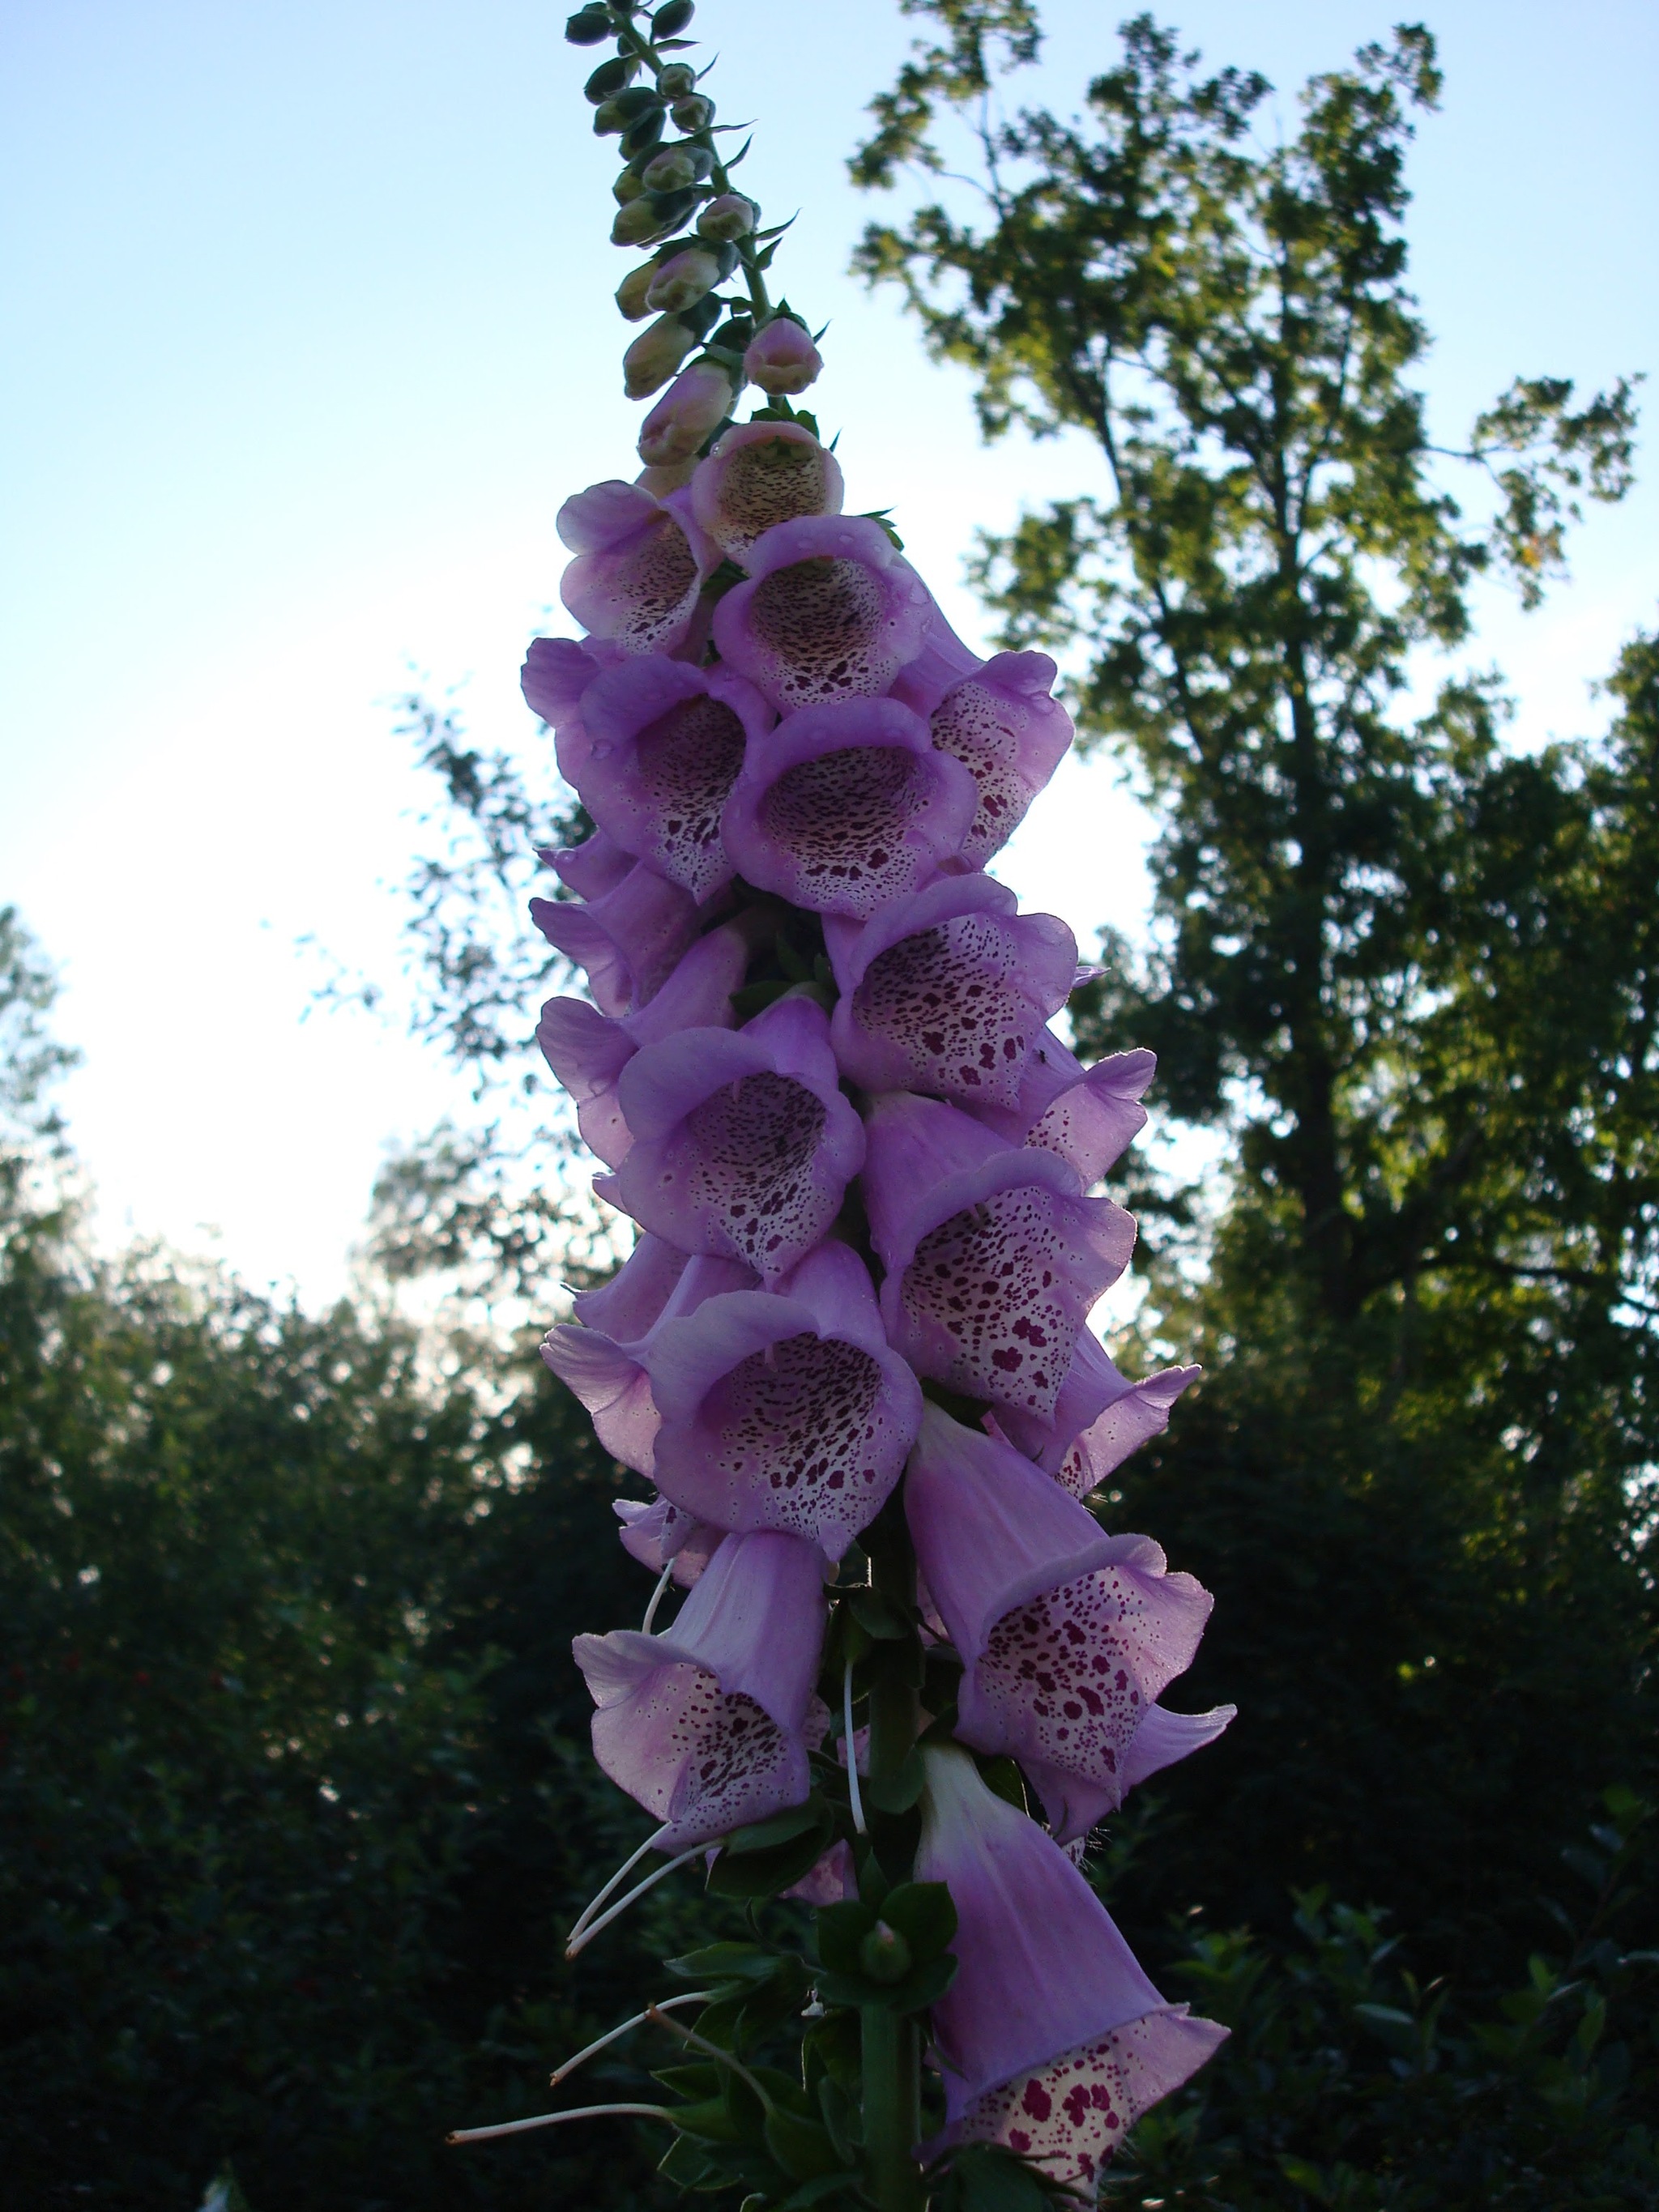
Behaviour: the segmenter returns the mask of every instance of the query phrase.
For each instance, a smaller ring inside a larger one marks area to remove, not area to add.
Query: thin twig
[[[635,2014],[605,2033],[565,2062],[550,2075],[550,2086],[557,2086],[586,2062],[652,2017],[653,2013],[676,2007],[706,2002],[712,1998],[713,1991],[696,1991],[663,1998],[653,2007]]]
[[[599,1917],[573,1933],[564,1953],[567,1960],[575,1957],[596,1936],[629,1909],[635,1902],[675,1870],[698,1856],[707,1846],[700,1844],[688,1849],[648,1875]]]
[[[673,2116],[668,2108],[652,2104],[622,2102],[572,2109],[479,2128],[451,2131],[445,2140],[451,2145],[506,2136],[569,2121],[600,2117],[618,2116],[652,2117],[673,2124]]]

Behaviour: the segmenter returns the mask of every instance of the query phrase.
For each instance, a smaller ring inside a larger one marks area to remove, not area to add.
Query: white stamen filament
[[[580,1915],[570,1933],[572,1938],[579,1935],[605,1901],[632,1871],[656,1846],[659,1829],[641,1844],[618,1869]]]
[[[566,2122],[598,2117],[623,2116],[652,2117],[673,2124],[672,2112],[659,2105],[623,2102],[566,2110],[485,2127],[451,2131],[445,2140],[451,2145],[509,2136]]]
[[[646,1877],[608,1910],[573,1933],[566,1946],[565,1955],[567,1960],[577,1955],[596,1936],[669,1875],[702,1854],[708,1845],[699,1844],[688,1849]]]
[[[660,1603],[670,1584],[673,1570],[672,1559],[665,1567],[654,1589],[641,1624],[641,1633],[650,1634]]]
[[[659,2013],[666,2012],[669,2008],[708,2002],[713,1995],[713,1991],[697,1991],[664,1998],[651,2008],[631,2016],[562,2063],[550,2076],[550,2086],[557,2086],[587,2061]]]
[[[845,1667],[843,1709],[844,1728],[843,1740],[846,1750],[850,1802],[856,1832],[861,1835],[867,1832],[861,1798],[853,1723],[853,1663],[849,1659]]]

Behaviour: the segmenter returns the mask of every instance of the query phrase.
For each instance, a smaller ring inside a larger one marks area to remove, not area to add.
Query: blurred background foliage
[[[860,248],[867,274],[902,286],[932,349],[973,375],[988,434],[1084,433],[1099,449],[1098,487],[982,545],[979,575],[1006,640],[1056,652],[1085,744],[1115,747],[1158,817],[1148,945],[1114,943],[1073,1020],[1086,1053],[1154,1044],[1163,1117],[1213,1132],[1224,1166],[1196,1186],[1133,1170],[1149,1291],[1122,1358],[1201,1358],[1208,1376],[1109,1499],[1114,1526],[1149,1529],[1217,1595],[1216,1624],[1181,1698],[1242,1709],[1222,1742],[1146,1790],[1099,1845],[1098,1880],[1162,1984],[1234,2027],[1222,2057],[1136,2132],[1108,2197],[1146,2208],[1632,2206],[1659,2203],[1659,1917],[1652,1555],[1659,1396],[1659,638],[1634,638],[1610,677],[1607,733],[1524,755],[1507,745],[1496,685],[1458,676],[1423,705],[1422,659],[1465,640],[1474,578],[1506,573],[1530,600],[1559,568],[1582,498],[1616,499],[1629,478],[1633,396],[1522,376],[1450,453],[1432,446],[1410,376],[1426,342],[1405,288],[1404,150],[1438,86],[1431,39],[1407,28],[1308,88],[1300,136],[1267,149],[1249,130],[1261,81],[1188,61],[1176,36],[1139,18],[1070,123],[989,98],[1041,34],[1025,0],[905,0],[924,33],[854,165],[863,183],[947,179]],[[370,2208],[665,2205],[651,2142],[611,2124],[448,2153],[447,2128],[544,2109],[549,2067],[659,1989],[650,1961],[712,1929],[704,1907],[672,1887],[568,1968],[562,1931],[644,1825],[592,1769],[570,1635],[634,1617],[646,1595],[607,1511],[624,1482],[532,1353],[559,1285],[606,1265],[608,1238],[553,1162],[568,1133],[523,1076],[528,1006],[561,982],[519,923],[532,843],[580,830],[440,709],[410,702],[410,734],[436,779],[435,842],[406,887],[415,1018],[470,1079],[477,1114],[386,1163],[354,1301],[310,1316],[149,1249],[100,1257],[80,1231],[75,1164],[52,1103],[51,975],[14,914],[0,917],[0,2112],[8,2190],[19,2204]],[[639,2094],[628,2048],[592,2074],[595,2094]]]

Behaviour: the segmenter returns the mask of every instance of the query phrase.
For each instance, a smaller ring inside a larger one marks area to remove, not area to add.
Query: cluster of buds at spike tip
[[[1064,757],[1073,731],[1044,654],[977,655],[959,640],[880,516],[844,514],[842,471],[811,418],[789,406],[822,369],[813,331],[763,282],[773,240],[714,152],[711,107],[677,50],[690,0],[656,9],[588,4],[569,24],[573,44],[619,44],[587,81],[597,129],[619,134],[629,164],[615,235],[653,248],[619,287],[629,396],[655,400],[638,439],[644,474],[590,486],[560,509],[563,604],[585,635],[532,643],[522,683],[594,834],[544,855],[561,887],[531,915],[587,988],[544,1006],[536,1037],[600,1164],[594,1195],[635,1226],[631,1256],[547,1336],[542,1355],[644,1492],[617,1504],[623,1547],[653,1578],[641,1623],[576,1638],[600,1767],[648,1815],[652,1832],[572,1929],[571,1955],[694,1861],[731,1897],[790,1897],[817,1910],[816,1954],[789,2006],[863,2036],[863,2124],[834,2143],[811,2113],[786,2109],[704,2022],[672,2032],[754,2092],[781,2199],[861,2161],[861,2199],[890,2212],[922,2201],[916,2162],[1026,2160],[1052,2191],[1091,2193],[1129,2124],[1200,2065],[1225,2033],[1158,1993],[1079,1870],[1083,1844],[1135,1786],[1219,1737],[1233,1710],[1171,1711],[1161,1700],[1194,1660],[1212,1601],[1149,1537],[1107,1528],[1099,1485],[1163,1427],[1196,1368],[1125,1376],[1092,1328],[1091,1313],[1130,1262],[1135,1223],[1099,1186],[1143,1125],[1153,1055],[1130,1048],[1085,1067],[1054,1025],[1085,977],[1073,933],[985,872]],[[927,2118],[913,2094],[923,2026],[939,2087]],[[734,2149],[731,2170],[673,2168],[687,2186],[712,2190],[750,2172]],[[749,422],[732,419],[746,383],[767,396]],[[911,2099],[870,2086],[910,2068]],[[601,2108],[678,2123],[673,2106]]]

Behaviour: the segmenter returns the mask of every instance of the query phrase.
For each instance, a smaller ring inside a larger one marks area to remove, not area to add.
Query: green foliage
[[[1319,2205],[1351,2212],[1487,2212],[1487,2208],[1648,2206],[1659,2191],[1659,2144],[1650,2122],[1659,2106],[1659,2047],[1652,2008],[1659,1989],[1659,1953],[1632,1949],[1620,1933],[1640,1889],[1650,1890],[1656,1871],[1650,1812],[1626,1792],[1612,1790],[1592,1854],[1569,1850],[1593,1900],[1580,1929],[1558,1907],[1572,1942],[1568,1956],[1531,1955],[1519,1986],[1504,1991],[1489,2010],[1469,2008],[1447,1982],[1420,1983],[1377,1917],[1332,1903],[1322,1888],[1299,1895],[1291,1942],[1280,1959],[1247,1935],[1190,1935],[1170,1976],[1200,2010],[1231,2027],[1231,2039],[1182,2094],[1140,2122],[1107,2188],[1110,2206],[1191,2205],[1202,2212],[1297,2212]]]
[[[1137,16],[1075,122],[1027,110],[1003,120],[966,77],[1002,16],[933,6],[946,36],[911,76],[903,135],[880,107],[865,179],[945,164],[944,131],[969,139],[982,191],[866,232],[860,267],[902,287],[933,352],[969,372],[984,428],[1091,440],[1097,482],[984,545],[977,574],[1011,644],[1048,644],[1066,660],[1084,739],[1117,747],[1158,812],[1151,956],[1109,945],[1107,976],[1073,1004],[1085,1054],[1146,1043],[1160,1055],[1156,1105],[1230,1139],[1220,1201],[1130,1186],[1152,1234],[1146,1352],[1201,1359],[1210,1373],[1163,1437],[1113,1477],[1111,1524],[1148,1528],[1216,1594],[1215,1625],[1181,1698],[1240,1705],[1229,1735],[1158,1790],[1162,1845],[1127,1877],[1137,1914],[1190,1906],[1282,1930],[1288,1883],[1379,1899],[1483,1990],[1510,1975],[1528,1944],[1529,1900],[1610,1777],[1652,1784],[1654,1624],[1649,1543],[1659,1433],[1653,1318],[1659,1307],[1659,644],[1636,639],[1611,684],[1618,714],[1605,740],[1516,756],[1491,681],[1449,680],[1426,715],[1403,703],[1421,656],[1466,640],[1473,580],[1502,573],[1534,600],[1583,499],[1617,499],[1628,483],[1634,414],[1628,381],[1580,404],[1565,379],[1521,378],[1453,453],[1434,445],[1413,377],[1428,341],[1407,287],[1405,163],[1416,120],[1441,91],[1432,38],[1411,24],[1305,88],[1299,128],[1276,143],[1257,128],[1268,87],[1251,71],[1202,69],[1172,33]],[[1491,511],[1466,519],[1449,489],[1461,468]]]

